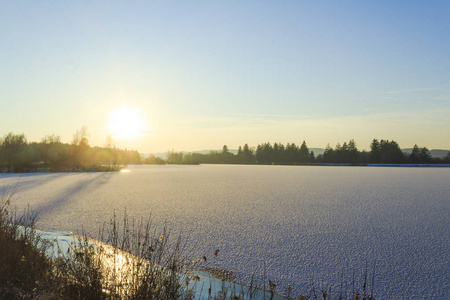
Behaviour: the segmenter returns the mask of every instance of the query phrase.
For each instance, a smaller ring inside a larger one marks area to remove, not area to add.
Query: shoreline
[[[192,274],[198,279],[189,280],[188,288],[193,290],[195,299],[209,299],[211,295],[222,295],[228,297],[236,296],[245,298],[249,295],[253,295],[254,299],[266,299],[266,295],[270,295],[271,291],[265,291],[256,287],[247,286],[236,281],[236,275],[231,271],[213,268],[203,268],[199,269],[193,269]],[[38,229],[33,229],[41,237],[54,245],[45,253],[47,257],[51,259],[60,255],[68,255],[78,246],[82,244],[80,241],[87,241],[86,247],[92,246],[99,249],[104,249],[96,255],[101,255],[105,250],[110,253],[119,260],[126,256],[130,259],[137,259],[131,254],[106,243],[97,240],[92,238],[79,236],[71,232],[53,230],[49,231]],[[116,260],[106,255],[102,260],[105,260],[103,266],[107,268],[116,267],[111,261]],[[275,293],[270,298],[274,300],[286,300],[289,299]],[[184,277],[180,274],[180,281]]]
[[[251,164],[219,163],[215,164],[211,163],[199,164],[185,164],[133,164],[136,166],[153,166],[176,165],[198,166],[203,165],[219,165],[234,166],[232,165],[241,166],[290,166],[294,167],[296,166],[337,167],[384,167],[407,168],[450,168],[450,164],[368,164],[346,163],[315,163],[293,164]],[[11,171],[3,169],[0,169],[0,174],[39,174],[62,173],[97,173],[101,172],[105,173],[112,172],[122,172],[127,166],[122,167],[104,168],[91,168],[87,169],[75,168],[70,168],[63,170],[52,170],[49,168],[41,168],[16,171]]]

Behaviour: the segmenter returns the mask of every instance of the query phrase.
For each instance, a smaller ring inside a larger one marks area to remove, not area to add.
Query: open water
[[[155,224],[165,224],[174,232],[189,236],[189,247],[195,247],[194,256],[206,254],[209,266],[231,270],[245,283],[249,283],[253,273],[257,282],[265,278],[278,284],[277,289],[282,292],[290,285],[295,294],[309,292],[312,286],[329,289],[336,294],[341,290],[361,289],[366,265],[371,290],[372,275],[375,274],[374,296],[378,299],[450,299],[450,168],[350,167],[201,165],[197,166],[167,166],[131,166],[128,173],[58,173],[36,174],[0,174],[0,189],[10,187],[19,181],[18,189],[13,199],[13,205],[22,208],[29,204],[32,209],[39,211],[38,227],[46,230],[85,231],[95,238],[99,227],[110,220],[114,212],[120,216],[125,212],[132,218],[151,217]],[[216,249],[220,250],[217,259],[212,255]]]

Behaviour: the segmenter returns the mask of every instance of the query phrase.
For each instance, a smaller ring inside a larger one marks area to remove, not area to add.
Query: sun
[[[135,139],[144,136],[146,123],[140,115],[139,110],[126,107],[122,107],[114,111],[110,115],[110,123],[109,121],[108,129],[113,137],[117,139]]]

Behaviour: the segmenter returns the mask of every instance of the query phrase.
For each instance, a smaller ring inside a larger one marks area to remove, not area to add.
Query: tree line
[[[231,153],[226,145],[224,145],[222,151],[211,151],[207,154],[195,153],[185,153],[172,151],[168,152],[167,158],[166,162],[170,164],[199,164],[203,163],[214,164],[315,164],[325,163],[330,164],[353,164],[357,165],[372,164],[427,164],[450,163],[450,151],[445,158],[432,157],[430,152],[426,147],[420,148],[415,144],[410,154],[407,154],[402,151],[398,143],[393,140],[374,139],[370,145],[370,151],[359,150],[353,139],[348,142],[338,143],[333,149],[329,144],[325,149],[324,153],[316,156],[313,151],[310,151],[305,141],[299,146],[294,143],[288,143],[285,145],[281,143],[267,143],[259,144],[255,147],[251,147],[247,144],[239,147],[236,154]]]
[[[371,164],[425,164],[450,163],[450,151],[445,158],[432,157],[430,151],[425,147],[421,148],[414,144],[411,153],[405,154],[394,140],[373,140],[370,145],[370,151],[359,150],[354,140],[336,145],[333,149],[329,144],[325,149],[324,153],[316,156],[308,147],[305,141],[298,145],[291,143],[284,144],[276,142],[272,144],[270,142],[259,144],[255,147],[251,147],[247,144],[239,147],[236,154],[231,152],[225,144],[221,151],[211,151],[206,154],[169,151],[166,160],[152,155],[143,159],[136,150],[119,149],[115,147],[112,139],[108,136],[103,147],[90,147],[86,126],[75,132],[71,143],[62,143],[60,137],[56,135],[48,135],[41,139],[41,142],[28,142],[24,134],[17,134],[9,133],[0,139],[0,172],[70,171],[90,171],[117,170],[119,165],[134,164],[274,164],[284,164],[288,165],[303,164],[353,164],[358,165]]]
[[[0,172],[25,172],[48,171],[97,171],[118,169],[119,165],[139,163],[141,162],[140,154],[135,150],[119,149],[115,147],[111,138],[107,137],[106,142],[104,147],[91,147],[89,144],[87,130],[85,126],[74,134],[73,139],[71,143],[62,143],[60,137],[56,135],[48,135],[42,138],[41,142],[28,142],[24,134],[17,134],[9,133],[0,138]]]

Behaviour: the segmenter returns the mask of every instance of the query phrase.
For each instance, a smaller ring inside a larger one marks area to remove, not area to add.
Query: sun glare
[[[145,131],[145,122],[140,115],[139,111],[136,109],[132,109],[125,107],[123,107],[115,111],[110,114],[110,122],[108,128],[114,138],[121,139],[134,139],[143,136]]]

